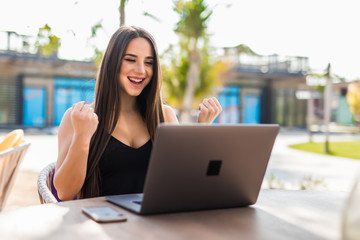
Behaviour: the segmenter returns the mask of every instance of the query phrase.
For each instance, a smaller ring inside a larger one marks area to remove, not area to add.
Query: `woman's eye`
[[[131,62],[135,62],[135,60],[133,59],[123,59],[126,61]]]
[[[145,62],[146,65],[151,65],[149,66],[153,65],[153,62]]]

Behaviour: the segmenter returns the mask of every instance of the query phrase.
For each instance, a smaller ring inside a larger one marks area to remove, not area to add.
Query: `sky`
[[[278,54],[284,56],[304,56],[309,58],[310,68],[314,71],[325,71],[328,63],[332,65],[332,72],[350,81],[360,78],[360,17],[357,0],[207,0],[206,2],[213,11],[208,23],[208,29],[211,45],[217,48],[230,47],[240,44],[245,44],[261,55]],[[15,31],[20,34],[31,35],[36,35],[39,28],[47,24],[53,29],[53,33],[61,38],[60,58],[81,60],[91,57],[93,53],[93,45],[101,49],[105,49],[112,34],[119,27],[119,16],[118,9],[120,0],[10,0],[0,0],[0,31]],[[157,43],[160,54],[171,44],[176,44],[178,39],[173,30],[179,17],[173,10],[173,0],[129,0],[126,6],[126,25],[139,25],[148,30],[154,37]],[[89,39],[91,32],[91,27],[100,22],[105,28],[99,32],[96,39]],[[157,20],[144,16],[145,11],[157,17]],[[5,38],[0,36],[0,49]]]

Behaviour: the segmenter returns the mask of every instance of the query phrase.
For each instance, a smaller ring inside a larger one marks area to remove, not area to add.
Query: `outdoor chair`
[[[2,210],[7,200],[9,194],[11,190],[17,174],[21,163],[30,145],[30,142],[24,141],[23,142],[14,147],[8,148],[0,152],[0,211]]]
[[[56,162],[49,163],[44,169],[43,168],[39,174],[37,184],[39,197],[40,201],[42,204],[49,203],[54,203],[58,202],[54,195],[52,194],[51,189],[51,183],[53,170],[55,169]]]

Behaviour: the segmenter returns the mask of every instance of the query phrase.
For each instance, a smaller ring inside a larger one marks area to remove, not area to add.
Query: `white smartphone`
[[[126,221],[127,219],[123,214],[111,207],[107,206],[102,206],[100,207],[86,207],[82,208],[83,213],[84,213],[97,222],[109,222],[122,221]]]

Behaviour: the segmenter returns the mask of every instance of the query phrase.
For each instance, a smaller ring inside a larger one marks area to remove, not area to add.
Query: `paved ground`
[[[308,137],[305,132],[299,131],[281,131],[275,143],[263,186],[265,188],[273,187],[275,188],[298,189],[303,185],[308,189],[338,191],[350,191],[356,172],[360,166],[360,160],[355,160],[310,153],[300,151],[288,148],[288,144],[298,143],[308,141]],[[6,211],[30,205],[39,204],[36,185],[37,176],[40,170],[49,163],[56,161],[57,153],[57,135],[30,135],[26,134],[26,136],[32,143],[22,164],[4,210]],[[360,135],[342,134],[330,135],[330,141],[360,139]],[[321,133],[314,136],[314,141],[323,141],[324,137]],[[5,134],[0,134],[0,138]]]
[[[276,140],[266,175],[264,184],[271,182],[271,177],[276,178],[273,180],[275,187],[282,184],[287,189],[300,189],[301,185],[305,185],[308,189],[323,190],[346,191],[350,191],[356,174],[360,167],[360,160],[356,160],[306,152],[289,148],[288,145],[304,142],[308,142],[309,138],[305,132],[281,132]],[[334,134],[330,136],[330,143],[333,141],[360,140],[360,135],[346,134]],[[313,136],[313,141],[323,142],[325,138],[323,134],[317,134]]]

